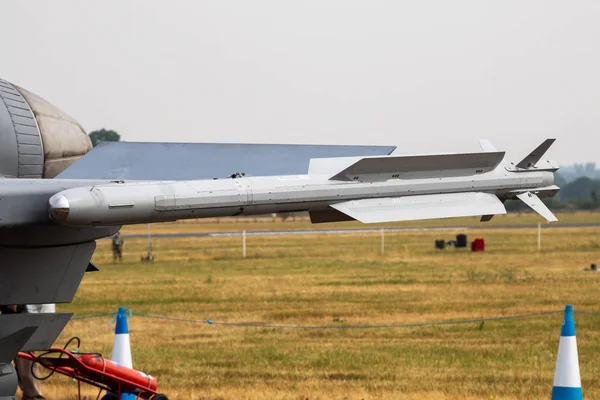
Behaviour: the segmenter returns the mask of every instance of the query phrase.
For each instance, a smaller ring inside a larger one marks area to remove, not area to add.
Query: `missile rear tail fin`
[[[542,216],[549,222],[555,222],[559,220],[553,214],[546,206],[541,200],[538,196],[530,192],[523,193],[517,194],[517,197],[535,211]]]
[[[483,152],[496,152],[498,151],[492,143],[487,139],[480,139],[479,142]]]
[[[555,141],[557,139],[547,139],[535,149],[527,156],[520,161],[516,166],[520,168],[526,169],[534,167],[536,164],[547,151]]]

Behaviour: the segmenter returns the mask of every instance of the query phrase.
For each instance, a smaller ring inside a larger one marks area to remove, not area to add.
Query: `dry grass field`
[[[455,231],[432,231],[385,234],[385,254],[381,254],[379,233],[359,234],[247,237],[247,258],[241,258],[241,237],[154,239],[155,264],[139,263],[147,248],[145,239],[126,239],[124,264],[113,264],[108,240],[99,241],[94,260],[101,272],[87,273],[72,304],[59,305],[59,311],[72,311],[78,316],[116,311],[119,306],[131,308],[135,316],[128,318],[135,366],[157,377],[161,391],[173,399],[535,399],[550,398],[562,314],[457,325],[361,329],[294,329],[213,325],[136,317],[136,313],[200,320],[297,325],[353,326],[416,323],[501,316],[559,310],[571,302],[576,310],[600,312],[600,274],[583,270],[592,263],[600,263],[600,232],[598,228],[543,229],[542,252],[537,251],[537,229],[467,230],[468,238],[485,237],[487,248],[483,254],[452,248],[437,252],[433,246],[434,239],[453,239]],[[586,399],[600,399],[600,317],[575,314],[583,391]],[[268,220],[217,221],[153,225],[152,232],[270,230],[315,228],[306,221],[274,223]],[[111,317],[71,321],[56,345],[61,345],[74,334],[82,339],[82,351],[98,351],[110,357],[114,325],[108,326]],[[54,376],[43,385],[49,399],[74,399],[78,389],[74,382]],[[497,217],[491,224],[537,223],[540,219],[532,215]],[[584,213],[558,216],[562,222],[600,222],[600,214]],[[426,222],[418,225],[480,225],[473,219]],[[145,226],[123,228],[124,233],[145,233]],[[87,397],[96,399],[96,391],[86,390]],[[356,224],[335,224],[339,227],[352,227]]]

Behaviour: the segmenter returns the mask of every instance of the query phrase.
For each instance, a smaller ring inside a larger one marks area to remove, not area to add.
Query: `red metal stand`
[[[69,377],[96,387],[109,393],[113,393],[120,398],[123,393],[135,394],[137,399],[168,400],[166,396],[157,392],[157,386],[155,380],[142,372],[119,365],[103,358],[98,353],[82,353],[74,354],[66,349],[54,348],[37,355],[31,352],[18,352],[19,357],[31,360],[54,373],[55,372]],[[91,363],[92,358],[95,362]]]

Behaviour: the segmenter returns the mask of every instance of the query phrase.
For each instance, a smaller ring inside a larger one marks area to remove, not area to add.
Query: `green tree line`
[[[120,136],[117,132],[113,130],[108,130],[103,128],[101,129],[92,131],[88,135],[91,141],[93,147],[96,147],[99,143],[109,141],[116,142],[120,141]]]

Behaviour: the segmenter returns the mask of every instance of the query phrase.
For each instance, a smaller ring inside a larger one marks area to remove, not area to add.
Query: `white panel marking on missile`
[[[335,204],[332,207],[364,223],[372,223],[429,219],[500,214],[506,214],[506,210],[500,200],[493,194],[474,192],[469,193],[459,193],[432,195],[423,195],[407,196],[394,198],[366,199],[349,201]]]
[[[160,196],[156,196],[154,197],[155,201],[155,210],[159,211],[175,209],[174,208],[176,204],[175,197],[174,195],[162,195]]]

